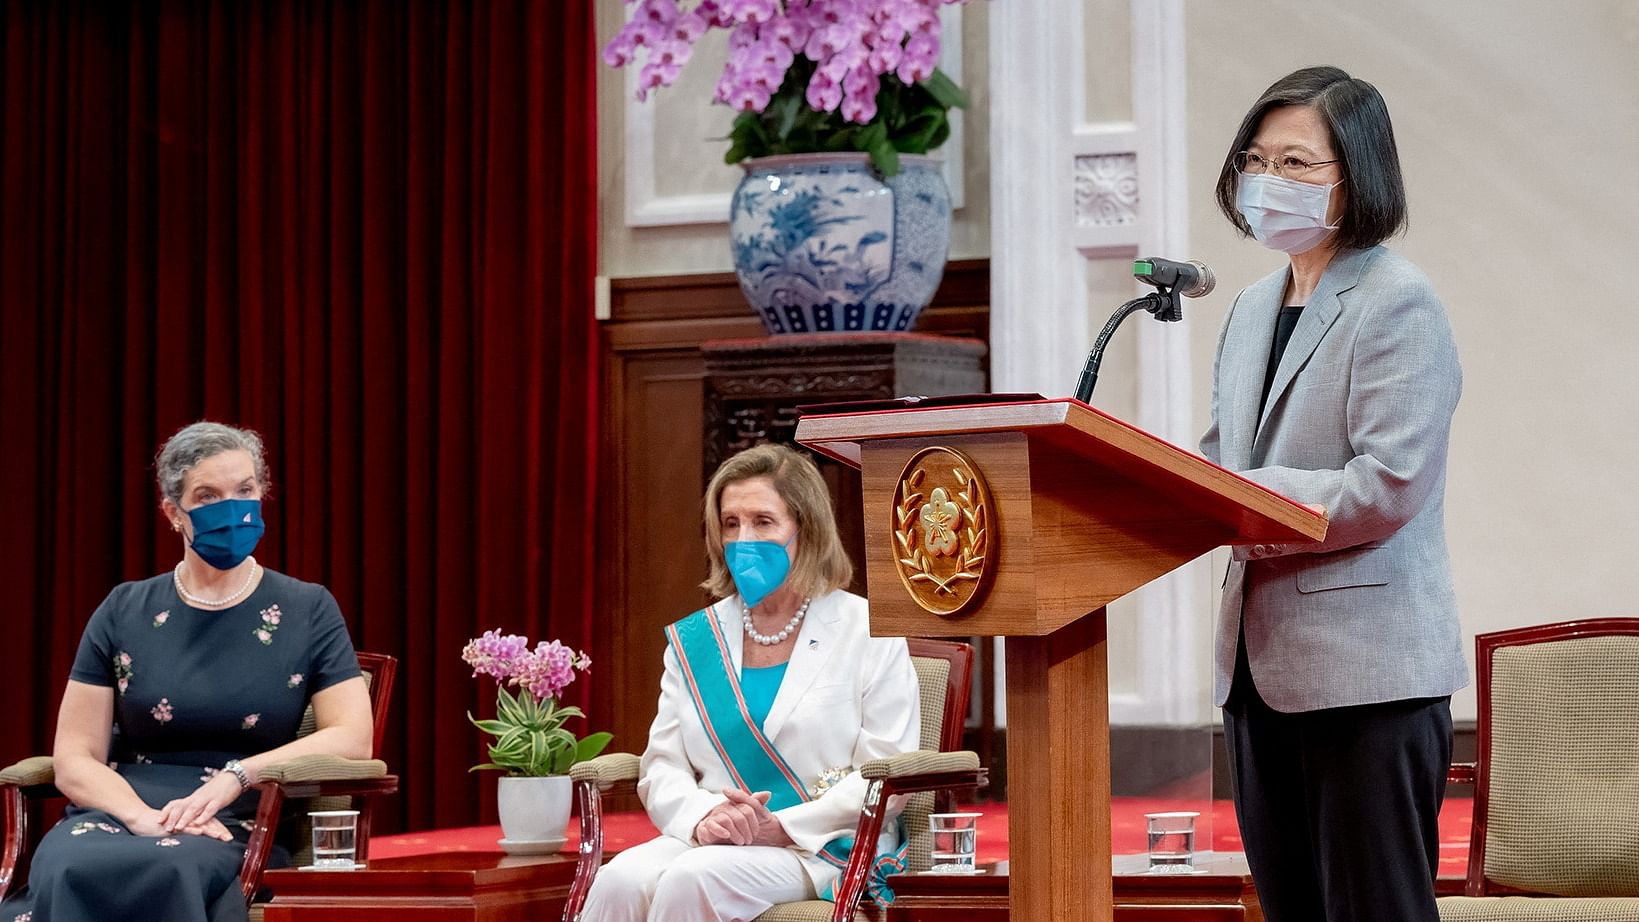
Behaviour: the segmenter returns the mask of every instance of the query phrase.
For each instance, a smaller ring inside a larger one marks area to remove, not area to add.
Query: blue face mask
[[[748,608],[757,605],[783,584],[790,570],[790,560],[786,545],[766,540],[727,541],[724,548],[725,562],[744,603]]]
[[[266,528],[260,514],[261,500],[226,499],[198,507],[188,512],[194,532],[191,548],[208,564],[219,570],[230,570],[242,563],[254,550]]]

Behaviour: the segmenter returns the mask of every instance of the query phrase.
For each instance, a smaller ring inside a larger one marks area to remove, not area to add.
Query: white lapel
[[[743,632],[741,600],[736,594],[713,605],[730,657],[729,673],[737,682],[740,674],[743,660]]]
[[[810,611],[800,629],[786,672],[763,726],[765,737],[774,742],[799,702],[841,646],[838,627],[841,617],[840,600],[845,597],[837,591],[811,602]]]

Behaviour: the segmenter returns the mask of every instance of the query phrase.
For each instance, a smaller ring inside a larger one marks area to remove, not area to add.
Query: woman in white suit
[[[588,920],[751,920],[774,904],[828,896],[849,853],[866,786],[856,766],[918,747],[920,722],[919,687],[904,639],[870,637],[865,600],[842,589],[851,580],[852,566],[841,546],[824,482],[810,460],[787,447],[763,444],[724,461],[708,486],[703,512],[711,575],[703,585],[722,600],[669,626],[658,710],[641,763],[638,793],[661,836],[617,855],[596,877],[581,918]],[[877,846],[880,872],[892,871],[902,850],[896,823],[890,822]]]

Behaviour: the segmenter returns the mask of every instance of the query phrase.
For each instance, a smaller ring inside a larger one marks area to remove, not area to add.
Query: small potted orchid
[[[968,104],[962,90],[936,66],[941,48],[940,8],[964,0],[630,0],[631,18],[603,50],[604,62],[618,68],[642,62],[635,81],[638,99],[675,81],[703,35],[716,28],[728,32],[728,59],[712,100],[736,110],[725,160],[746,170],[731,205],[730,224],[735,266],[743,290],[771,333],[907,330],[937,289],[949,249],[950,197],[937,163],[926,156],[950,137],[950,110]]]
[[[531,651],[527,637],[492,630],[470,641],[462,651],[462,659],[473,668],[473,676],[488,675],[497,681],[496,718],[482,721],[467,713],[472,725],[497,739],[488,746],[489,760],[471,769],[505,771],[498,785],[498,805],[504,836],[500,841],[503,850],[518,853],[554,851],[563,844],[573,787],[566,773],[571,765],[597,756],[611,740],[611,734],[601,731],[579,739],[562,725],[570,718],[584,718],[582,710],[556,702],[565,687],[590,666],[590,658],[555,641],[542,641]],[[507,685],[517,688],[516,694],[508,691]]]

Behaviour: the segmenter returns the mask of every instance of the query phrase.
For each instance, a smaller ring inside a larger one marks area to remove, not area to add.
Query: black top
[[[1259,418],[1261,418],[1272,384],[1285,350],[1304,309],[1305,305],[1294,305],[1281,307],[1277,320],[1272,348],[1269,357],[1259,407]]]

